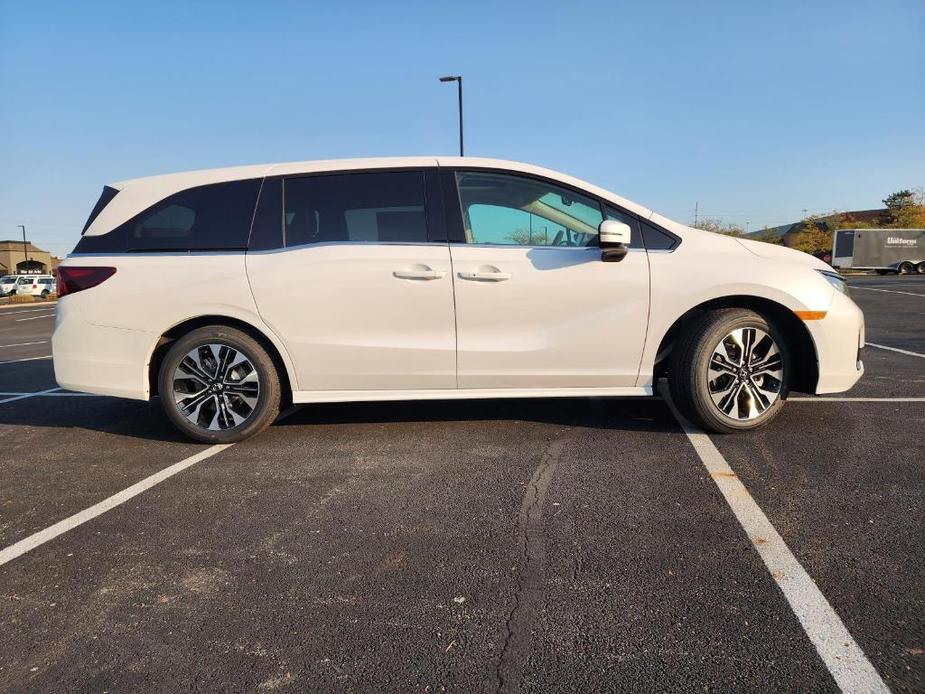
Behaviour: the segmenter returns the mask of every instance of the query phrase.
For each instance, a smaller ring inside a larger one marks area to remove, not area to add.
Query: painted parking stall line
[[[30,321],[39,319],[54,318],[54,314],[51,313],[25,318],[19,318],[15,319],[15,322],[19,322]]]
[[[0,551],[0,566],[115,508],[153,487],[196,464],[212,457],[237,444],[230,443],[213,445],[149,476],[100,502],[60,521],[5,548]],[[281,421],[296,411],[297,407],[291,407],[278,416],[276,422]]]
[[[867,403],[898,403],[925,402],[925,397],[829,397],[818,396],[814,397],[791,397],[787,398],[787,402],[812,402],[816,403],[823,402],[844,403],[848,402]]]
[[[50,354],[46,356],[29,357],[23,358],[0,361],[0,365],[7,364],[19,363],[23,362],[41,360],[49,360],[53,358]]]
[[[61,389],[58,387],[47,390],[22,394],[12,397],[10,397],[0,400],[0,405],[25,399],[53,393]]]
[[[156,485],[203,460],[207,459],[235,444],[216,444],[158,472],[90,507],[7,547],[0,551],[0,566],[77,527],[122,504]]]
[[[871,291],[875,291],[912,296],[925,297],[925,294],[903,291],[899,290],[885,289],[855,285],[850,285],[852,291],[856,289]]]
[[[915,352],[911,351],[870,342],[866,342],[865,346],[873,347],[879,349],[916,357],[925,358],[925,354]]]
[[[0,348],[8,348],[26,346],[30,346],[40,344],[45,344],[49,342],[49,340],[40,340],[38,341],[26,342],[10,344],[0,345]]]
[[[886,693],[890,690],[847,629],[839,616],[797,559],[725,459],[707,435],[679,414],[670,398],[666,397],[666,401],[713,480],[783,594],[826,667],[841,690],[845,692]]]
[[[9,311],[0,313],[0,318],[13,315],[32,314],[37,313],[50,312],[54,312],[55,308],[54,305],[46,308],[32,309],[25,310]]]
[[[0,391],[0,397],[13,396],[42,397],[108,397],[90,393],[72,392],[49,392],[45,391],[33,392],[11,391]]]

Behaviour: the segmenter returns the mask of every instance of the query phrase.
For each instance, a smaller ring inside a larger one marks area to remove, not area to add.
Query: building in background
[[[35,246],[30,242],[26,244],[25,251],[23,242],[15,240],[0,240],[0,274],[6,275],[11,274],[53,274],[60,262],[59,258],[53,256],[48,252]]]

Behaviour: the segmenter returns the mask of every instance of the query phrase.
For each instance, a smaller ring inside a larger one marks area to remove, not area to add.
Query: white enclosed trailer
[[[834,231],[832,265],[837,268],[849,269],[875,270],[881,274],[892,272],[899,274],[908,274],[916,272],[925,275],[925,229],[847,229]]]

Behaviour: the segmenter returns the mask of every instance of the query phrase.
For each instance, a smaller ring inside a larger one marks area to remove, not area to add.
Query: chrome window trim
[[[600,246],[585,246],[581,247],[536,245],[502,244],[476,244],[452,242],[390,242],[368,241],[329,241],[302,244],[272,249],[218,251],[214,250],[168,251],[141,251],[119,252],[69,253],[65,258],[114,257],[170,257],[199,256],[219,256],[271,254],[316,247],[347,246],[388,246],[411,247],[458,247],[512,249],[549,250],[578,252],[600,252]],[[627,252],[636,253],[674,253],[676,249],[650,250],[640,247],[630,247]]]

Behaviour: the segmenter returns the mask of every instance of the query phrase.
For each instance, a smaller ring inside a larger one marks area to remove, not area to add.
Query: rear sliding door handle
[[[426,270],[399,270],[392,273],[394,277],[401,279],[414,280],[435,280],[443,278],[447,272],[429,269]]]
[[[458,277],[465,280],[476,281],[496,282],[505,281],[511,279],[512,275],[511,273],[498,272],[479,272],[459,272]]]

